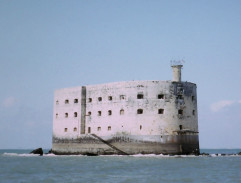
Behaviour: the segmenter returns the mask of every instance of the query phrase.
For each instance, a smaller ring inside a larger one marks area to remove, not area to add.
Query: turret
[[[171,66],[173,70],[173,81],[176,82],[181,82],[181,70],[183,66],[184,65],[173,65]]]

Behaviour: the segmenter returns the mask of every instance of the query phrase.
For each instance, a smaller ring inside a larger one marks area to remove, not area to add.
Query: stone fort
[[[172,65],[173,73],[173,79],[169,81],[133,81],[119,82],[60,89],[55,91],[54,96],[53,127],[52,152],[56,154],[84,154],[88,155],[115,154],[181,154],[199,154],[198,120],[196,84],[188,82],[181,82],[181,73],[182,65],[178,65]]]

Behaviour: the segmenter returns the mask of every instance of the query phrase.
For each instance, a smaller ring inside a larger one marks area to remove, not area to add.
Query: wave
[[[199,155],[174,155],[152,154],[136,154],[134,155],[127,155],[129,156],[123,155],[105,155],[95,156],[98,157],[139,157],[148,157],[165,158],[187,158],[210,157],[241,157],[240,155],[236,154],[217,154]],[[37,154],[21,153],[11,153],[5,152],[1,155],[6,156],[10,156],[27,157],[37,157],[41,155]],[[49,154],[43,154],[44,157],[89,157],[86,155],[56,155],[51,153]]]

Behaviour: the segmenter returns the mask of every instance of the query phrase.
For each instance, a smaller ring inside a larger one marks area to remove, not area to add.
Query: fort
[[[119,82],[60,89],[55,91],[54,98],[53,123],[52,153],[56,154],[73,154],[96,155],[122,154],[126,155],[135,154],[199,154],[198,118],[196,84],[189,82],[185,82],[181,81],[181,76],[182,64],[172,65],[173,73],[173,79],[170,81],[133,81]]]

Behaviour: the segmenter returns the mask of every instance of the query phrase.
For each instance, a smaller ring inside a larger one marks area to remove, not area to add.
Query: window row
[[[74,130],[72,131],[77,132],[77,128],[76,127],[72,129]],[[64,132],[68,132],[68,128],[64,128]]]
[[[69,113],[65,113],[65,118],[68,118],[69,117]],[[78,113],[76,112],[74,112],[74,117],[78,117]],[[58,118],[59,114],[57,112],[56,114],[56,118]]]
[[[137,94],[137,99],[143,99],[144,98],[144,94]],[[159,94],[158,96],[157,94],[157,99],[164,99],[164,94]],[[126,96],[125,95],[121,95],[120,94],[119,99],[122,100],[126,99]],[[112,99],[112,96],[108,96],[108,100],[111,101],[112,101],[113,97]],[[100,103],[102,101],[102,97],[99,97],[97,98]],[[92,102],[92,98],[88,98],[88,102],[91,103]]]
[[[88,127],[88,133],[91,133],[91,127]],[[111,131],[111,126],[108,126],[107,130],[110,131]],[[101,131],[101,127],[97,127],[97,131]],[[140,124],[139,129],[142,130],[142,125],[141,126]],[[122,127],[123,127],[123,126],[122,125]]]
[[[161,108],[160,110],[159,108],[157,113],[160,114],[164,114],[164,109]],[[143,109],[137,109],[137,114],[143,114]],[[183,110],[181,109],[178,110],[178,115],[183,115]],[[124,114],[124,110],[122,108],[120,111],[120,115],[123,115]],[[100,116],[102,115],[102,111],[98,111],[97,115]],[[68,118],[69,117],[69,113],[65,113],[65,118]],[[74,112],[74,117],[78,117],[78,113],[76,112]],[[112,116],[112,112],[110,109],[108,112],[109,117],[111,114]],[[86,116],[91,116],[92,112],[91,114],[90,110]],[[192,110],[192,114],[195,115],[195,110]],[[58,118],[58,113],[56,113],[56,118]]]
[[[76,99],[73,100],[75,101],[73,101],[75,104],[80,102],[79,101],[76,97]],[[69,102],[70,104],[69,99],[66,99],[64,103],[67,104],[69,104]],[[58,99],[56,102],[56,105],[60,104],[59,103]]]
[[[144,99],[144,95],[142,94],[137,94],[137,99]],[[164,99],[164,94],[159,94],[158,96],[157,94],[157,99]],[[120,95],[120,100],[122,100],[126,99],[126,96],[124,95]],[[179,99],[183,99],[183,95],[178,95],[177,98]],[[78,98],[74,99],[74,103],[78,103],[80,101],[77,99]],[[69,100],[67,98],[65,101],[65,104],[69,104]],[[112,101],[112,96],[108,96],[108,100],[111,101]],[[98,101],[100,102],[102,101],[102,97],[98,97]],[[92,98],[88,98],[88,102],[90,103],[92,102]],[[195,101],[195,96],[192,96],[192,101]],[[57,106],[59,103],[58,99],[56,102]]]
[[[137,109],[137,114],[143,114],[143,109]],[[164,114],[164,109],[158,109],[158,114]],[[119,114],[122,115],[124,114],[124,109],[121,109]],[[103,115],[102,114],[102,111],[98,111],[97,114],[99,116]],[[108,110],[108,114],[109,116],[112,115],[112,111],[110,110]],[[92,113],[90,110],[87,115],[87,116],[91,116],[92,114]]]

